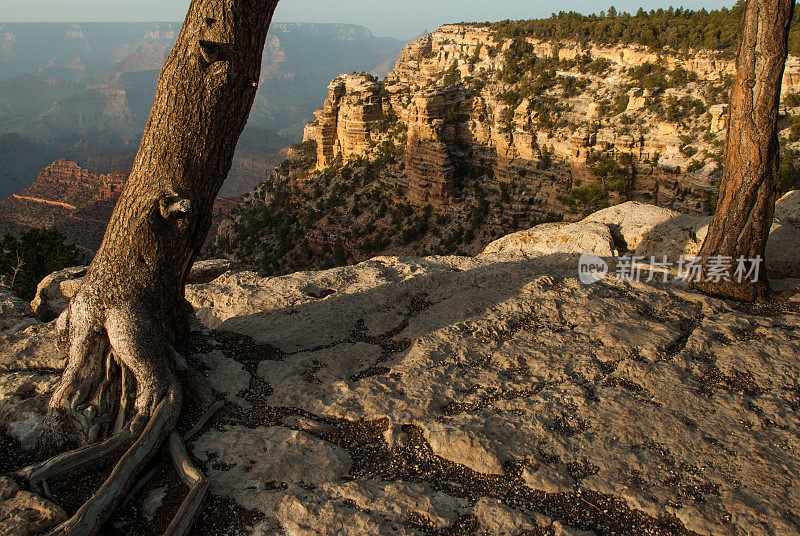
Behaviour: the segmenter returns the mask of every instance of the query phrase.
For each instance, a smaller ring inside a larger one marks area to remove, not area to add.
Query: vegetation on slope
[[[482,176],[463,177],[456,181],[458,202],[444,207],[418,206],[405,201],[403,187],[396,181],[402,174],[403,147],[391,141],[377,147],[377,158],[337,161],[322,171],[314,171],[315,157],[313,141],[294,146],[291,157],[236,210],[227,229],[221,229],[207,255],[228,257],[274,276],[301,270],[323,269],[355,263],[379,255],[418,255],[478,254],[487,243],[507,233],[548,221],[560,220],[559,216],[542,212],[540,207],[514,207],[514,201],[525,199],[524,186],[516,182],[494,186]],[[481,174],[479,170],[463,170],[458,173]]]
[[[735,56],[745,1],[740,0],[731,8],[708,11],[704,9],[694,11],[683,8],[674,8],[646,11],[640,8],[635,15],[618,11],[612,6],[605,12],[589,15],[572,12],[560,12],[547,19],[516,21],[509,20],[488,24],[498,39],[506,38],[529,37],[554,41],[565,40],[607,45],[626,44],[638,44],[657,50],[667,48],[678,51],[705,49],[717,51],[729,57]],[[790,35],[790,53],[800,56],[800,13],[795,12]]]
[[[0,288],[9,289],[24,299],[30,300],[34,297],[38,283],[46,276],[55,271],[82,264],[86,261],[78,252],[76,246],[64,243],[64,237],[56,229],[32,229],[21,233],[19,237],[7,234],[0,239]]]

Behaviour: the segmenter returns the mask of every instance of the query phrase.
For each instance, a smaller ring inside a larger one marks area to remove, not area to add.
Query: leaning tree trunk
[[[768,290],[764,262],[760,264],[757,279],[749,260],[765,259],[766,245],[774,216],[775,188],[778,171],[779,146],[777,135],[777,122],[782,79],[787,57],[789,24],[792,18],[794,0],[749,0],[745,10],[737,60],[737,78],[732,92],[724,164],[724,172],[717,211],[712,220],[701,253],[705,268],[701,280],[694,284],[695,288],[717,296],[745,301],[766,297]],[[709,271],[709,266],[714,260],[718,269],[713,278]],[[733,267],[719,272],[729,262]],[[734,273],[741,265],[746,271]]]
[[[199,380],[177,351],[187,328],[190,308],[183,298],[186,277],[210,230],[213,202],[230,169],[237,141],[246,123],[258,87],[263,47],[277,0],[192,0],[178,39],[161,73],[153,106],[133,168],[114,211],[101,246],[80,289],[56,324],[68,359],[66,369],[51,400],[42,442],[45,451],[63,450],[67,446],[85,445],[17,473],[47,492],[47,479],[98,463],[112,451],[123,453],[105,483],[72,518],[56,529],[53,534],[93,535],[136,483],[137,475],[165,441],[186,483],[193,489],[167,533],[184,534],[206,493],[207,481],[189,462],[180,438],[173,432],[181,412],[184,390],[191,394]]]

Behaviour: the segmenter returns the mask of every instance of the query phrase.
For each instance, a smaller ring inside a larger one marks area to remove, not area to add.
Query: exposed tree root
[[[224,401],[219,400],[208,409],[198,421],[183,437],[183,441],[188,442],[197,434],[214,415],[218,411],[224,406]]]
[[[190,490],[163,536],[183,536],[188,533],[201,509],[209,490],[209,482],[203,473],[191,463],[183,442],[178,434],[173,431],[168,441],[168,448],[174,465],[184,483],[188,486]]]
[[[167,395],[158,404],[143,432],[118,462],[111,474],[100,488],[76,513],[73,517],[49,533],[49,536],[92,536],[98,533],[101,527],[135,482],[136,475],[155,453],[163,441],[165,432],[169,432],[169,425],[173,425],[180,410],[182,394],[180,386],[176,383],[171,386]]]
[[[68,360],[62,379],[51,400],[42,439],[43,449],[57,449],[66,444],[82,442],[83,446],[57,455],[18,471],[15,476],[29,481],[30,486],[53,499],[48,482],[72,471],[101,469],[113,463],[115,453],[124,451],[106,480],[71,518],[50,532],[48,536],[95,536],[117,507],[132,497],[153,475],[141,477],[141,472],[165,444],[178,471],[189,492],[165,534],[184,536],[192,526],[208,494],[209,482],[190,460],[181,437],[174,431],[183,407],[183,385],[191,386],[190,394],[201,407],[209,408],[185,436],[187,440],[196,435],[214,414],[224,405],[222,401],[214,402],[213,395],[200,374],[190,369],[183,358],[172,347],[163,327],[150,320],[139,310],[117,310],[103,315],[91,314],[95,309],[79,295],[58,322],[61,342],[65,343]],[[94,327],[102,317],[102,330]]]
[[[41,463],[29,466],[17,472],[15,476],[27,480],[33,488],[69,471],[79,469],[93,464],[118,448],[132,440],[132,435],[127,429],[117,433],[103,442],[63,453]]]

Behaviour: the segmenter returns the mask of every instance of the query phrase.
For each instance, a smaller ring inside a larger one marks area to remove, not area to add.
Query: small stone
[[[187,284],[201,284],[208,283],[232,269],[233,263],[226,259],[210,259],[195,262],[187,278]]]
[[[67,514],[62,508],[32,493],[18,490],[15,483],[6,477],[0,477],[0,533],[4,536],[34,536],[45,532],[67,519]]]

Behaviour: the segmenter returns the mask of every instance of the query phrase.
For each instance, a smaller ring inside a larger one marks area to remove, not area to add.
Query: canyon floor
[[[187,286],[187,295],[198,316],[187,352],[226,403],[188,447],[211,481],[211,497],[194,534],[386,535],[461,534],[555,535],[620,534],[790,535],[800,531],[800,420],[800,295],[789,292],[764,307],[744,307],[698,295],[675,285],[649,285],[608,280],[584,287],[571,271],[554,268],[578,261],[562,255],[535,259],[483,257],[376,258],[355,266],[269,278],[249,272],[228,272],[208,283]],[[0,331],[0,473],[29,461],[47,398],[63,365],[54,346],[53,325],[33,319],[26,303],[4,296]],[[160,534],[186,491],[166,460],[148,485],[105,527],[106,534]],[[60,508],[22,490],[0,478],[0,533],[33,535],[65,516]],[[103,475],[89,475],[53,485],[54,498],[69,512]]]

